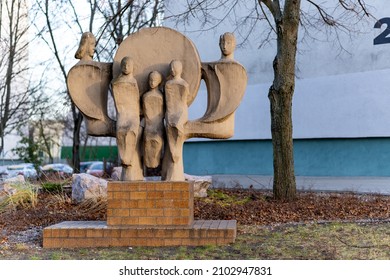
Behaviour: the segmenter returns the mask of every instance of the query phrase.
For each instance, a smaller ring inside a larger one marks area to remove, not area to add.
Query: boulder
[[[111,174],[111,179],[114,181],[120,181],[122,171],[122,167],[120,166],[118,167],[114,167]]]
[[[212,176],[198,176],[186,174],[184,174],[186,182],[187,181],[193,181],[194,183],[194,197],[207,197],[207,190],[210,186],[212,182]]]
[[[78,203],[84,200],[89,199],[106,198],[107,194],[107,181],[88,174],[82,173],[80,174],[73,174],[72,179],[72,200]]]
[[[3,185],[4,191],[9,195],[14,195],[17,191],[17,189],[13,187],[13,185],[18,184],[23,184],[26,182],[24,176],[22,175],[18,175],[15,177],[9,178],[5,180],[4,179]]]
[[[212,176],[198,176],[186,174],[184,174],[186,182],[187,181],[193,181],[194,183],[194,197],[207,197],[207,190],[210,186],[212,182]],[[114,167],[111,177],[111,179],[115,181],[119,181],[120,179],[121,174],[122,170],[122,167]],[[152,177],[145,177],[146,182],[147,181],[160,181],[162,177],[156,176]]]

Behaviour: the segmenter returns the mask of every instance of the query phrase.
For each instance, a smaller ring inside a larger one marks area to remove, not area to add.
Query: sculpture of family
[[[88,134],[96,136],[111,136],[117,139],[118,150],[122,165],[122,173],[121,180],[126,181],[144,180],[144,169],[162,167],[161,180],[176,181],[184,181],[183,145],[186,140],[193,137],[224,139],[231,137],[234,131],[234,114],[244,94],[247,81],[246,71],[243,66],[234,60],[235,38],[232,33],[225,33],[220,38],[221,59],[215,62],[201,63],[196,49],[190,40],[175,30],[163,27],[143,29],[127,38],[119,47],[113,63],[93,62],[96,40],[92,33],[87,32],[82,35],[79,48],[75,57],[81,60],[68,72],[68,87],[71,98],[86,118]],[[208,101],[207,108],[202,118],[195,120],[188,120],[188,108],[196,96],[199,88],[200,79],[204,79],[207,87]],[[107,100],[110,87],[115,104],[116,112],[116,121],[109,118],[107,112]]]

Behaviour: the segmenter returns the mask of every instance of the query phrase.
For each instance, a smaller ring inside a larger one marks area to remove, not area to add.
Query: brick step
[[[43,248],[71,248],[94,247],[113,247],[136,246],[192,246],[215,245],[221,245],[233,243],[236,237],[236,220],[195,220],[191,226],[180,227],[176,226],[160,228],[150,227],[130,226],[122,227],[108,226],[106,221],[68,221],[47,227],[43,232]]]

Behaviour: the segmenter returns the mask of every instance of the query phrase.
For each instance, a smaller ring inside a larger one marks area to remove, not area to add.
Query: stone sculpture
[[[74,57],[81,60],[69,70],[67,79],[67,83],[71,99],[83,114],[86,121],[88,134],[94,136],[110,136],[115,137],[115,121],[108,117],[107,109],[107,105],[109,86],[112,79],[112,63],[108,63],[96,62],[92,60],[95,49],[96,40],[93,34],[89,32],[85,32],[82,36],[79,47]]]
[[[145,168],[157,168],[160,164],[163,148],[165,131],[164,126],[164,98],[162,93],[158,88],[162,81],[162,76],[158,71],[154,71],[149,74],[149,82],[150,90],[143,95],[142,102],[144,121],[144,130],[143,139],[144,147],[143,151],[144,161]]]
[[[166,123],[167,143],[164,157],[162,173],[162,179],[170,181],[184,181],[184,169],[182,155],[184,142],[186,139],[185,129],[184,127],[188,120],[188,112],[187,101],[189,94],[189,84],[181,77],[182,73],[182,63],[178,60],[173,60],[170,64],[171,74],[173,78],[167,81],[165,86],[166,110],[165,119]]]
[[[221,51],[221,57],[220,61],[230,61],[234,60],[234,51],[236,46],[236,42],[234,34],[229,32],[227,32],[220,36],[220,40],[219,44]]]
[[[140,141],[142,130],[140,124],[140,95],[137,83],[133,75],[133,60],[129,57],[124,57],[121,62],[122,73],[112,82],[112,89],[117,113],[116,130],[116,135],[119,154],[121,159],[123,168],[121,180],[126,181],[143,180],[142,164],[140,158]]]
[[[245,91],[247,80],[247,76],[245,68],[240,64],[234,60],[235,39],[233,33],[225,33],[220,38],[221,59],[217,61],[202,63],[202,78],[205,82],[207,87],[208,97],[207,108],[205,114],[198,120],[188,122],[186,128],[187,134],[191,137],[200,137],[218,139],[224,139],[232,137],[234,132],[234,114],[242,99]]]
[[[118,148],[123,168],[121,180],[126,181],[143,180],[143,169],[162,166],[162,179],[169,181],[185,181],[182,152],[185,140],[194,137],[225,139],[234,135],[234,114],[245,92],[247,77],[244,67],[234,60],[235,38],[233,33],[225,33],[220,38],[221,59],[215,62],[201,63],[198,53],[193,43],[182,34],[172,29],[163,27],[142,29],[126,38],[119,47],[112,63],[100,63],[92,60],[96,40],[91,33],[84,33],[80,43],[81,53],[76,57],[81,60],[68,73],[68,86],[71,98],[87,119],[88,134],[98,136],[112,136],[117,138]],[[205,81],[207,88],[208,102],[204,116],[196,120],[188,120],[188,109],[197,95],[201,79]],[[111,81],[117,113],[116,122],[107,116],[107,98]]]

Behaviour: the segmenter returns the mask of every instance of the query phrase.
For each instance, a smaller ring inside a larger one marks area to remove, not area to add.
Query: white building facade
[[[390,91],[387,86],[390,73],[390,7],[386,1],[372,0],[367,7],[372,17],[356,24],[353,16],[346,23],[355,31],[350,33],[329,31],[316,33],[315,28],[307,27],[316,40],[311,39],[301,27],[297,59],[296,84],[293,102],[294,146],[295,175],[308,176],[390,176]],[[270,28],[265,20],[263,25],[258,25],[253,31],[244,45],[236,50],[235,59],[246,67],[249,77],[247,89],[243,100],[236,114],[235,134],[233,138],[223,141],[197,139],[187,142],[184,150],[185,172],[193,174],[250,174],[273,175],[271,134],[270,125],[270,106],[268,98],[268,90],[272,83],[273,75],[272,62],[275,56],[276,42],[272,40],[259,48],[263,31]],[[219,59],[220,54],[218,45],[219,35],[227,31],[234,31],[234,26],[227,20],[208,31],[201,31],[200,23],[194,20],[188,26],[176,25],[171,21],[165,21],[165,25],[173,27],[186,34],[194,43],[198,49],[202,61],[211,61]],[[206,107],[206,93],[201,91],[190,109],[190,118],[194,119],[202,115]],[[180,13],[182,8],[176,1],[167,1],[167,16]],[[310,14],[316,11],[304,0],[301,8]],[[246,4],[242,4],[241,10],[243,15],[248,12]],[[335,1],[327,1],[328,9],[333,7]],[[238,43],[242,42],[242,37],[236,34]]]

